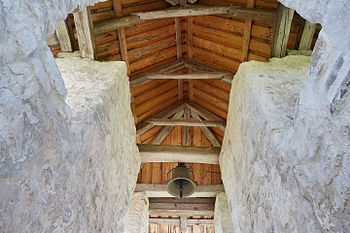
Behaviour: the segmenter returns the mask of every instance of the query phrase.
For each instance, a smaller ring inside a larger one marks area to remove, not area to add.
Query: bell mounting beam
[[[165,184],[136,184],[136,186],[134,192],[145,192],[148,197],[172,197],[168,192]],[[191,196],[192,197],[216,197],[217,193],[225,192],[224,187],[222,184],[218,184],[214,185],[197,185],[195,191]]]
[[[174,225],[179,226],[180,224],[180,219],[168,218],[149,218],[149,222],[150,224],[169,225]],[[201,226],[199,225],[206,226],[213,226],[214,224],[214,220],[212,219],[187,219],[187,222],[188,226],[192,226],[194,225]]]
[[[219,164],[219,155],[222,147],[201,147],[179,146],[167,146],[159,145],[139,144],[138,147],[140,152],[141,158],[141,163],[154,162],[171,162],[194,163]]]
[[[215,198],[195,198],[189,197],[191,198],[149,198],[149,209],[150,215],[169,216],[213,216],[214,212],[215,202]]]

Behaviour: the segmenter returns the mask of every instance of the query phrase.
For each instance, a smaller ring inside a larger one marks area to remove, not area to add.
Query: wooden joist
[[[190,134],[190,130],[189,126],[184,126],[183,130],[182,141],[182,145],[185,146],[190,146],[191,142]],[[184,114],[184,120],[190,120],[190,113],[189,109],[186,108]]]
[[[121,28],[130,26],[141,23],[146,20],[151,20],[164,18],[183,17],[189,16],[210,15],[216,15],[246,19],[259,20],[264,21],[271,22],[275,21],[276,15],[275,10],[261,9],[244,8],[237,6],[218,6],[202,5],[196,4],[194,5],[188,5],[176,7],[171,7],[166,9],[153,11],[141,12],[133,13],[130,15],[117,18],[110,19],[100,22],[95,25],[95,33],[98,34]]]
[[[145,192],[148,197],[173,197],[167,192],[167,188],[165,184],[136,184],[136,186],[134,192]],[[195,189],[195,192],[190,196],[193,197],[216,197],[217,193],[225,192],[224,187],[222,184],[216,184],[214,185],[197,185]]]
[[[195,73],[175,74],[166,74],[152,73],[148,73],[144,75],[147,79],[151,80],[156,79],[223,79],[226,77],[224,76],[231,75],[226,72],[197,72],[199,73]]]
[[[224,82],[231,84],[234,74],[229,72],[222,71],[212,68],[208,67],[196,62],[184,59],[180,59],[161,67],[155,69],[149,72],[135,76],[130,78],[130,87],[133,88],[140,85],[144,84],[152,80],[159,79],[174,79],[181,80],[186,79],[190,80],[197,79],[218,79]],[[183,73],[174,73],[172,72],[177,71],[185,67],[199,72],[181,74]]]
[[[79,48],[81,56],[93,59],[95,59],[96,54],[96,49],[95,36],[94,34],[92,21],[89,7],[87,7],[82,10],[78,12],[74,12],[73,14],[77,32]]]
[[[299,50],[309,50],[311,46],[315,32],[317,25],[317,24],[310,23],[309,21],[306,21],[304,27],[302,35],[300,41],[299,46]]]
[[[215,198],[149,198],[149,207],[150,215],[171,216],[213,216],[215,203]]]
[[[149,222],[150,224],[167,225],[176,225],[176,226],[180,225],[180,219],[168,218],[149,218]],[[187,224],[190,226],[196,225],[201,226],[213,226],[214,224],[214,220],[212,219],[187,219]]]
[[[225,128],[225,121],[217,121],[197,120],[173,120],[161,118],[150,118],[144,121],[154,125],[163,126],[181,126],[200,127],[217,127],[223,129]]]
[[[275,23],[275,27],[273,41],[271,48],[271,56],[274,57],[278,57],[280,58],[285,56],[287,51],[287,47],[289,36],[294,14],[294,10],[286,7],[279,3],[277,18]]]
[[[219,156],[221,147],[200,147],[178,146],[167,146],[159,145],[159,141],[152,142],[154,143],[157,142],[157,145],[141,144],[138,145],[141,157],[141,162],[145,163],[150,162],[172,162],[195,163],[219,164]],[[171,127],[172,126],[167,126],[163,128]]]
[[[173,72],[183,68],[185,65],[184,61],[181,59],[170,63],[164,66],[156,68],[157,69],[152,70],[152,73],[162,73],[164,74]],[[133,88],[140,85],[150,82],[152,80],[147,78],[147,74],[142,74],[130,78],[130,87]]]

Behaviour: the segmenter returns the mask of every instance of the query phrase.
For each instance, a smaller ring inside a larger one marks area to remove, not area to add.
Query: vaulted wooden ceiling
[[[220,147],[223,140],[228,108],[231,81],[241,62],[253,60],[266,62],[272,56],[283,56],[285,49],[307,49],[314,46],[319,30],[316,26],[308,23],[291,10],[280,8],[276,0],[202,0],[194,1],[172,0],[108,0],[69,16],[64,23],[55,29],[63,51],[70,51],[80,49],[82,56],[93,58],[100,61],[113,61],[124,60],[127,64],[131,87],[131,106],[137,130],[137,143],[159,145],[205,147]],[[167,172],[178,164],[174,161],[160,162],[146,160],[139,174],[138,184],[165,184]],[[213,185],[222,183],[219,165],[215,162],[201,163],[193,163],[186,161],[194,173],[195,181],[201,185]],[[179,232],[178,227],[151,225],[151,232]],[[213,232],[213,227],[197,225],[192,228],[194,232]],[[160,217],[169,218],[169,216],[152,215],[155,225]],[[58,45],[50,47],[54,54],[61,50]],[[282,21],[291,23],[291,27],[286,29]],[[278,42],[280,33],[281,37],[284,42]],[[208,219],[202,216],[193,218]],[[285,48],[275,49],[277,45]]]

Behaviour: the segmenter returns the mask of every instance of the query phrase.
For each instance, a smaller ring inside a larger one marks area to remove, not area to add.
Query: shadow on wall
[[[16,0],[12,1],[0,1],[1,18],[0,23],[0,30],[4,32],[0,38],[0,124],[1,131],[0,140],[0,232],[93,232],[106,231],[123,232],[130,198],[135,184],[140,163],[139,155],[135,143],[135,130],[129,105],[130,96],[125,66],[117,62],[105,64],[84,59],[71,55],[57,60],[68,88],[68,96],[60,72],[44,39],[53,32],[56,22],[65,18],[67,14],[79,5],[94,4],[92,0],[61,1],[47,0],[43,1]]]

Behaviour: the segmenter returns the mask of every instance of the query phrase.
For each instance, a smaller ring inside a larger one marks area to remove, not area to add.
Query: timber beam
[[[285,56],[287,52],[287,46],[291,27],[293,19],[294,14],[294,10],[286,7],[281,4],[279,4],[277,18],[275,23],[275,27],[273,40],[271,48],[271,57],[278,57],[280,58]]]
[[[136,186],[134,192],[145,192],[146,194],[149,198],[156,197],[172,197],[168,192],[165,184],[136,184]],[[193,197],[216,197],[217,193],[225,192],[224,187],[222,184],[217,184],[215,185],[197,185],[195,189],[195,192],[190,196]]]
[[[154,125],[163,126],[170,126],[168,125],[177,126],[181,126],[200,127],[216,127],[220,128],[224,130],[225,128],[225,121],[220,121],[194,120],[189,120],[191,119],[185,120],[175,120],[160,118],[150,118],[144,121]]]
[[[195,163],[219,164],[219,155],[222,147],[201,147],[179,146],[167,146],[159,145],[139,144],[138,147],[140,152],[141,158],[141,163],[154,162],[172,162]]]
[[[133,88],[137,86],[142,85],[156,79],[174,79],[179,80],[186,79],[190,80],[197,79],[217,79],[227,83],[231,84],[234,74],[232,73],[223,71],[205,66],[197,62],[184,59],[180,59],[161,67],[155,69],[149,72],[135,76],[130,78],[130,87]],[[179,70],[185,67],[197,72],[192,73],[184,73],[186,74],[178,73],[172,73]]]
[[[172,7],[166,9],[153,11],[141,12],[133,13],[130,15],[106,20],[96,23],[94,30],[95,34],[98,34],[138,24],[147,20],[152,20],[157,19],[179,17],[193,16],[208,15],[216,15],[246,19],[265,21],[270,22],[274,22],[276,17],[276,11],[272,10],[265,9],[245,8],[238,6],[218,6],[202,5],[196,4],[194,5],[188,5]]]
[[[168,218],[149,218],[149,222],[150,224],[167,225],[174,225],[179,226],[180,224],[180,219]],[[187,225],[191,226],[195,225],[202,226],[213,226],[214,224],[214,219],[187,219]]]
[[[215,198],[149,198],[149,209],[150,215],[169,216],[213,216],[214,212],[215,202]]]

